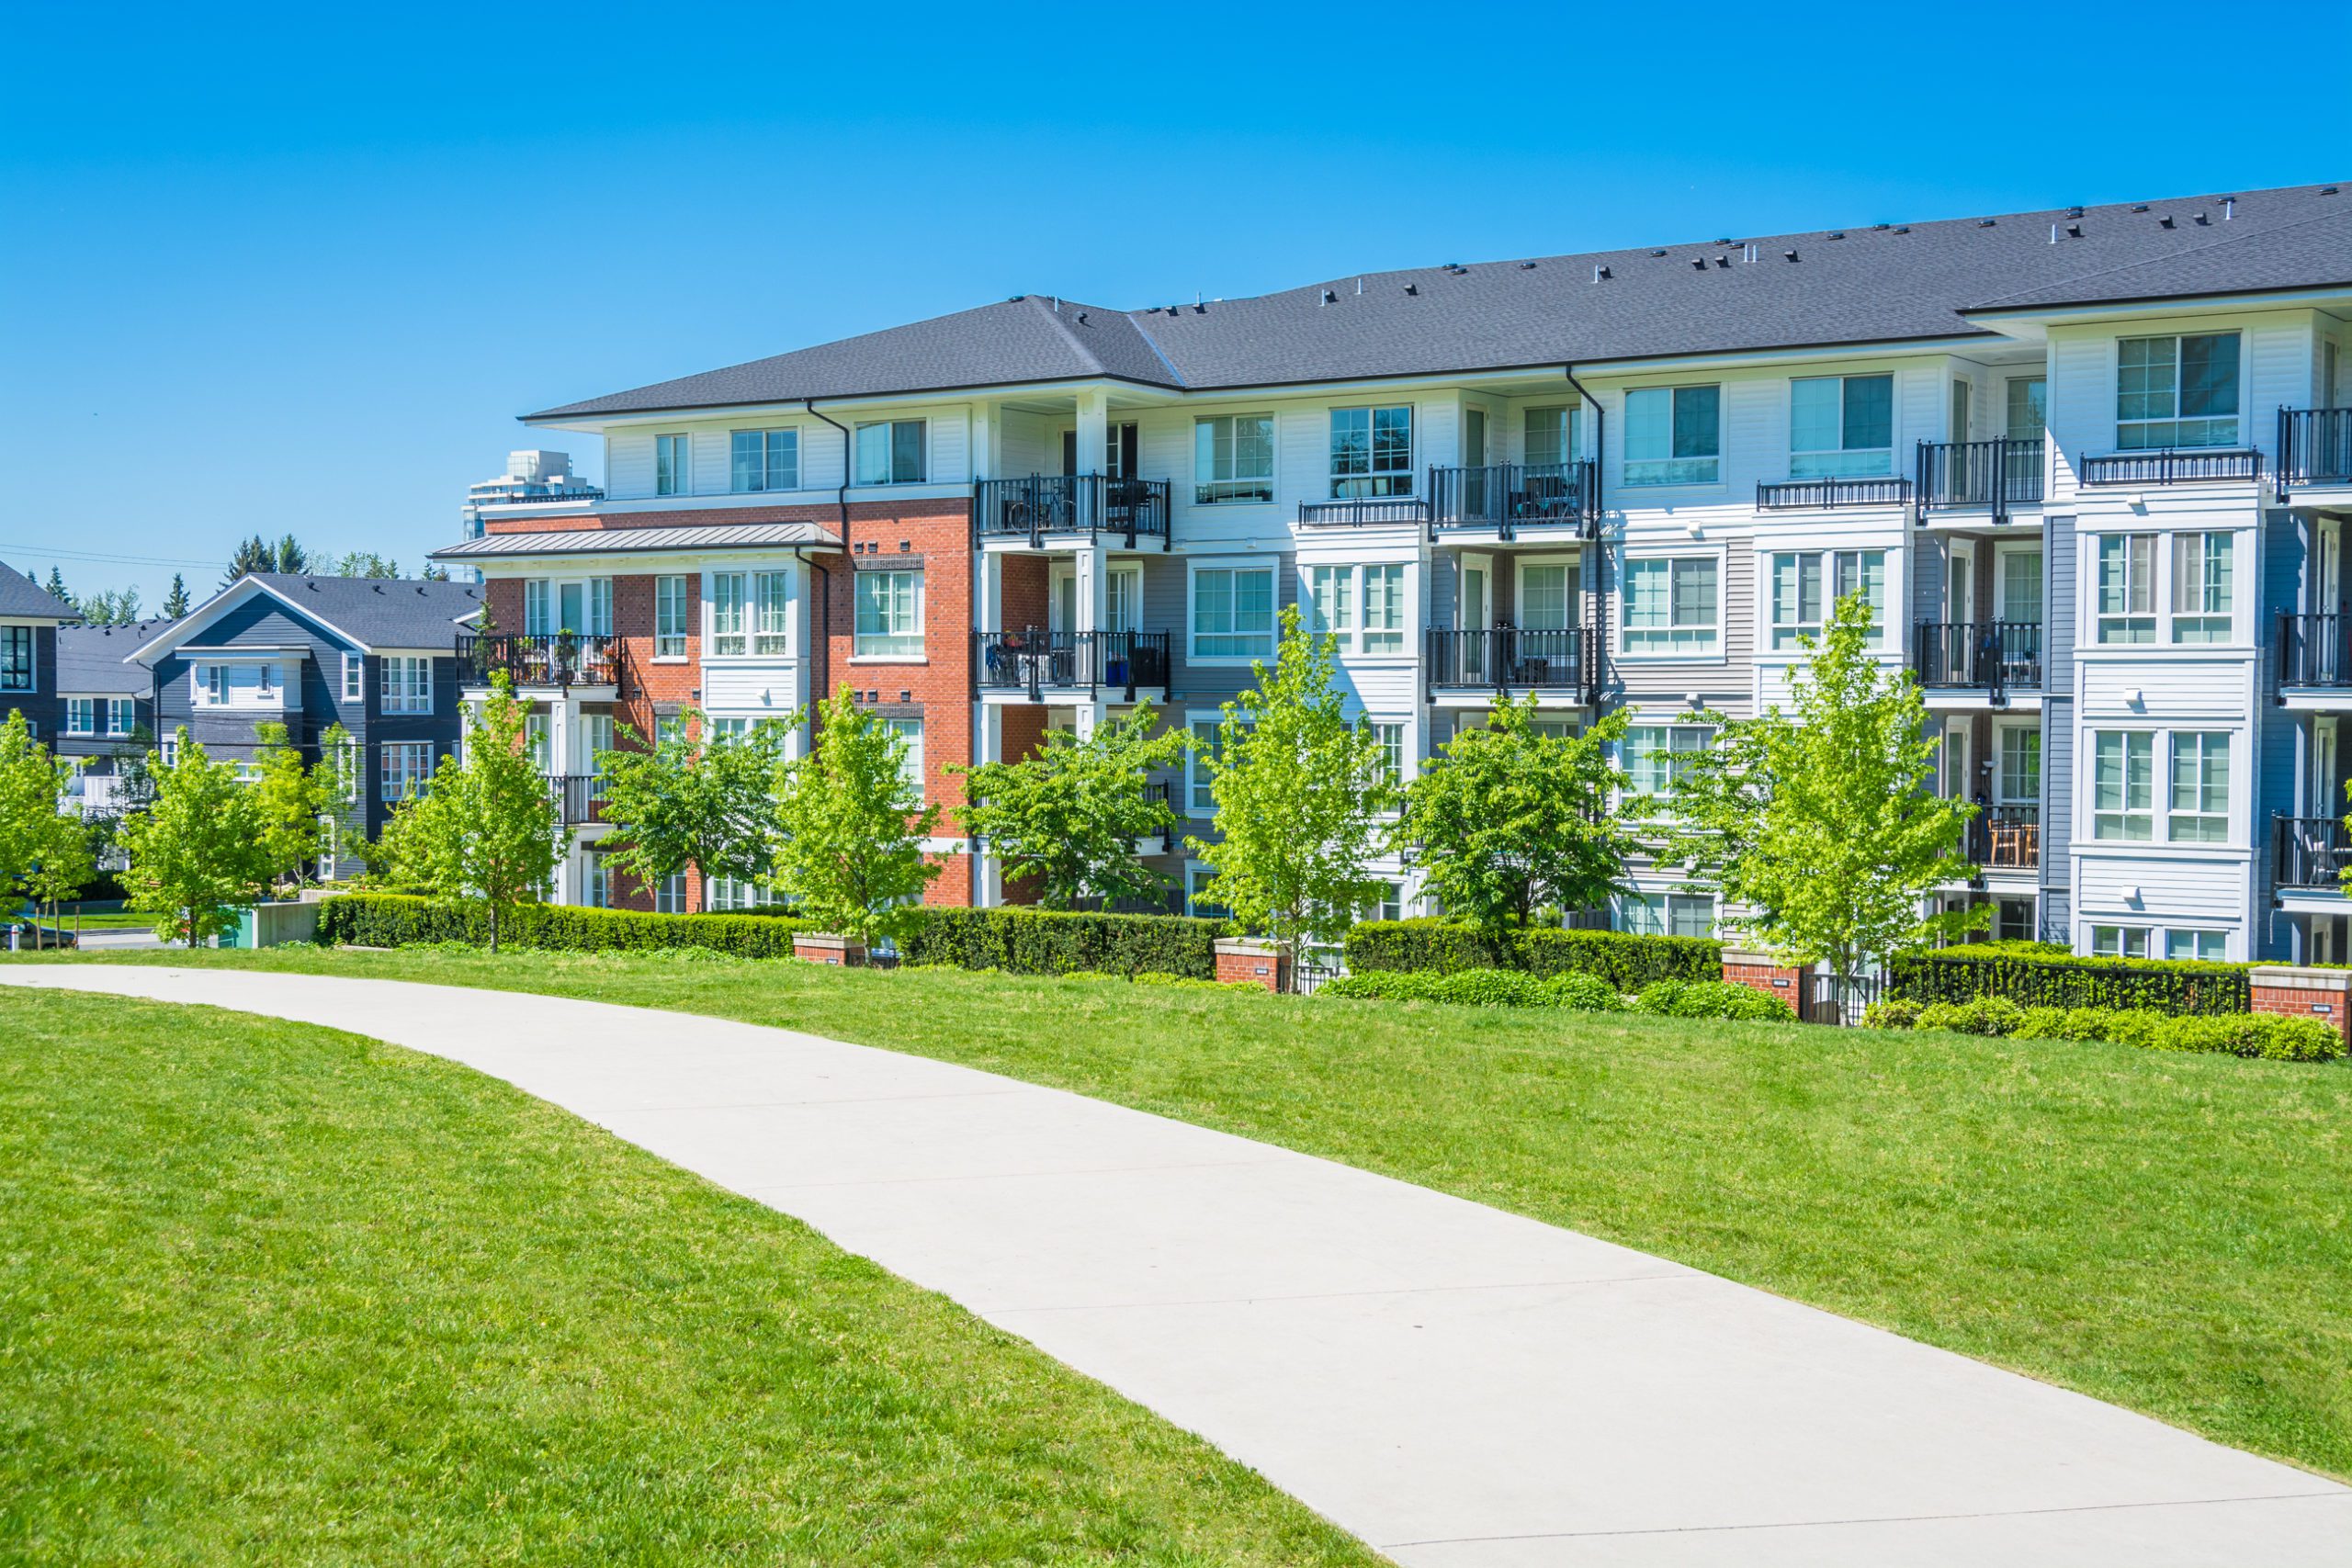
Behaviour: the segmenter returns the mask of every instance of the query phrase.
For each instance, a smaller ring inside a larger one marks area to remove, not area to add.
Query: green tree
[[[149,771],[155,781],[154,799],[147,810],[125,822],[122,837],[131,863],[125,878],[133,909],[158,916],[158,935],[196,944],[232,930],[237,908],[256,901],[265,893],[271,872],[254,793],[233,761],[214,762],[183,727],[178,732],[175,761],[166,765],[160,756],[150,756]]]
[[[1158,716],[1147,701],[1124,720],[1103,724],[1083,740],[1073,730],[1047,729],[1036,751],[1018,761],[945,768],[967,778],[967,803],[959,813],[963,831],[986,840],[1010,879],[1035,878],[1045,908],[1069,910],[1089,897],[1105,900],[1148,897],[1165,890],[1166,877],[1136,857],[1136,839],[1172,830],[1180,818],[1166,801],[1148,796],[1148,773],[1179,766],[1190,750],[1190,738],[1182,729],[1153,734]]]
[[[767,881],[820,930],[868,943],[903,934],[913,918],[912,908],[941,868],[925,854],[922,841],[935,832],[941,815],[938,806],[922,806],[919,785],[905,775],[908,742],[878,718],[858,708],[846,683],[831,698],[813,705],[805,716],[811,729],[808,755],[776,764],[775,795],[775,833]]]
[[[56,565],[52,564],[51,570],[44,586],[47,592],[70,605],[77,603],[67,588]]]
[[[299,881],[305,867],[316,860],[321,849],[325,801],[322,784],[292,741],[284,723],[263,722],[254,728],[259,744],[254,758],[251,780],[264,854],[275,886]]]
[[[105,590],[84,596],[74,604],[84,624],[94,626],[129,626],[139,619],[141,607],[141,595],[135,587],[118,591]]]
[[[362,757],[348,730],[339,723],[331,726],[321,736],[320,753],[311,776],[316,787],[319,809],[321,854],[335,860],[337,876],[345,874],[341,866],[348,847],[362,842],[359,807],[365,778]]]
[[[183,575],[175,571],[162,609],[162,615],[174,620],[187,616],[191,607]]]
[[[18,896],[50,907],[78,893],[96,872],[87,829],[63,804],[71,771],[35,739],[22,713],[12,710],[0,728],[0,895],[11,908]]]
[[[225,589],[246,575],[277,570],[275,551],[267,542],[257,534],[238,543],[233,551],[221,586]]]
[[[1986,908],[1922,915],[1927,897],[1938,885],[1965,879],[1971,870],[1960,849],[1973,804],[1935,794],[1938,752],[1921,692],[1908,671],[1888,669],[1870,647],[1871,613],[1864,594],[1838,601],[1819,638],[1804,638],[1807,660],[1790,670],[1790,711],[1774,706],[1753,719],[1726,722],[1719,713],[1702,716],[1720,731],[1709,750],[1681,758],[1660,859],[1720,889],[1727,909],[1725,923],[1785,962],[1804,966],[1826,960],[1838,976],[1851,979],[1866,965],[1984,925]]]
[[[1377,901],[1385,888],[1367,865],[1392,830],[1386,818],[1402,799],[1377,733],[1349,722],[1333,677],[1332,639],[1303,633],[1296,605],[1284,607],[1275,668],[1254,662],[1255,686],[1224,706],[1216,747],[1202,759],[1209,773],[1220,840],[1186,840],[1192,851],[1216,872],[1202,897],[1228,909],[1242,928],[1264,931],[1295,960],[1306,941],[1338,942],[1363,908]]]
[[[1612,813],[1611,802],[1627,780],[1611,758],[1626,733],[1631,714],[1620,709],[1576,736],[1549,736],[1536,731],[1537,704],[1532,694],[1518,705],[1498,694],[1486,727],[1460,729],[1408,787],[1399,839],[1413,846],[1427,890],[1450,914],[1494,930],[1511,923],[1525,928],[1542,908],[1575,911],[1600,905],[1613,893],[1626,890],[1623,867],[1639,845],[1627,818]]]
[[[619,727],[626,747],[599,752],[596,761],[604,778],[604,818],[616,826],[604,842],[607,862],[649,886],[693,866],[704,876],[750,882],[766,872],[773,828],[773,792],[783,727],[772,722],[758,723],[745,737],[715,732],[701,712],[689,709],[676,725],[661,727],[650,747],[630,727]]]
[[[281,536],[273,549],[273,570],[278,573],[301,574],[311,570],[309,554],[291,534]]]
[[[425,793],[401,803],[386,835],[399,875],[447,901],[479,900],[486,907],[491,952],[498,951],[503,913],[517,904],[543,897],[553,872],[569,849],[569,832],[528,743],[526,705],[515,699],[503,672],[479,712],[468,712],[463,759],[443,757]]]

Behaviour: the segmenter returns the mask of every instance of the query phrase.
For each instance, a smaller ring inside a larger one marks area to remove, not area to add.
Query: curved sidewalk
[[[334,977],[144,967],[1,965],[0,982],[222,1007],[337,1028],[449,1058],[512,1082],[714,1181],[791,1214],[1203,1436],[1400,1562],[1418,1568],[2004,1564],[2010,1568],[2296,1568],[2352,1563],[2352,1490],[2103,1404],[1626,1248],[1327,1161],[949,1064],[761,1026],[539,996]]]

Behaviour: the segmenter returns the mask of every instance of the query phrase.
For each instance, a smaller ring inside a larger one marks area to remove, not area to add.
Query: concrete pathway
[[[1585,1235],[1281,1149],[943,1063],[758,1026],[556,998],[344,978],[159,968],[0,966],[0,982],[206,1003],[346,1030],[454,1059],[516,1084],[685,1168],[791,1214],[1192,1429],[1410,1568],[2003,1564],[2007,1568],[2278,1568],[2352,1563],[2352,1490],[2091,1400]]]

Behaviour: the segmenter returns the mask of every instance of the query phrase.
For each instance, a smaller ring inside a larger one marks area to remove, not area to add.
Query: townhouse
[[[1878,610],[1881,656],[1919,676],[1942,739],[1943,789],[1984,805],[1952,900],[1991,903],[1998,931],[2121,953],[2333,958],[2344,953],[2345,758],[2336,715],[2352,698],[2341,553],[2352,497],[2352,423],[2337,379],[2352,310],[2352,200],[2332,185],[1352,276],[1264,297],[1121,311],[1037,295],[529,415],[604,444],[605,494],[481,503],[481,535],[436,556],[482,572],[487,615],[464,651],[469,693],[502,668],[532,695],[557,766],[585,770],[621,723],[643,736],[689,705],[744,725],[843,683],[911,738],[929,799],[959,803],[943,763],[1023,755],[1051,726],[1085,731],[1143,699],[1205,739],[1293,602],[1336,639],[1348,701],[1410,776],[1498,693],[1534,694],[1548,723],[1570,728],[1629,705],[1634,787],[1655,792],[1708,736],[1701,710],[1747,715],[1782,697],[1801,641],[1838,596],[1860,590]],[[1608,919],[1626,928],[1699,932],[1717,919],[1715,901],[1645,867]],[[685,908],[756,897],[749,888],[617,887],[597,869],[593,832],[564,874],[562,897]],[[983,845],[952,858],[933,897],[987,903],[1005,896]],[[1211,805],[1198,768],[1154,782],[1204,835]],[[1188,894],[1204,875],[1173,842],[1148,847]],[[1420,908],[1410,866],[1395,863],[1389,908]]]
[[[157,617],[120,626],[68,625],[59,628],[55,642],[60,720],[51,745],[54,753],[73,765],[72,798],[83,813],[107,817],[124,808],[122,763],[125,758],[141,756],[156,743],[157,694],[152,671],[130,660],[129,653],[162,634],[172,624],[168,618]]]
[[[61,716],[56,674],[58,627],[78,619],[76,608],[45,591],[27,576],[0,562],[0,720],[13,712],[22,712],[37,739],[46,742],[54,739]]]

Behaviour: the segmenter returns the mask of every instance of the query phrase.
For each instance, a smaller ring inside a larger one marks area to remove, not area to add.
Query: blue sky
[[[409,569],[456,534],[459,497],[517,446],[567,444],[514,423],[518,412],[1030,291],[1125,307],[1253,292],[1379,268],[2345,178],[2336,51],[2267,47],[2253,73],[2209,8],[2068,6],[1408,6],[956,7],[18,7],[0,70],[0,559],[84,589],[136,585],[154,604],[178,562],[201,597],[235,538],[254,532],[394,555]]]

